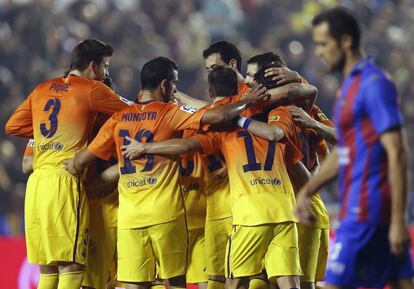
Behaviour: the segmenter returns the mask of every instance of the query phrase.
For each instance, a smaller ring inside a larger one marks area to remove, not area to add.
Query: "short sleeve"
[[[212,154],[220,150],[221,144],[221,138],[223,133],[208,131],[210,132],[205,132],[199,133],[193,136],[199,140],[202,150],[201,154],[205,156]]]
[[[33,155],[34,151],[33,153],[34,147],[34,139],[30,139],[27,144],[24,151],[24,155]]]
[[[293,167],[294,166],[303,159],[303,155],[296,145],[289,139],[287,139],[284,141],[286,146],[285,159],[286,167],[289,168]]]
[[[313,105],[309,114],[310,114],[311,117],[317,121],[329,127],[334,128],[335,126],[334,124],[319,107],[315,105]]]
[[[116,144],[113,136],[114,134],[115,127],[117,123],[116,119],[113,117],[117,116],[115,115],[108,119],[105,123],[101,128],[96,136],[93,141],[89,144],[88,148],[91,153],[100,158],[105,160],[109,160],[113,155],[116,148]]]
[[[202,118],[207,109],[202,109],[198,110],[195,108],[187,105],[171,104],[171,106],[167,107],[168,111],[166,112],[165,119],[166,123],[172,128],[179,131],[187,129],[196,130],[200,129],[201,121]]]
[[[317,146],[317,152],[318,158],[321,162],[322,161],[326,158],[329,153],[329,148],[326,142],[326,141],[321,138],[320,141]]]
[[[289,113],[288,107],[278,107],[270,112],[268,116],[268,124],[273,125],[279,127],[283,131],[285,136],[288,137],[292,134],[292,130],[295,126],[295,124],[292,117],[290,111]]]
[[[381,134],[393,128],[403,126],[403,118],[398,103],[398,98],[396,89],[390,80],[382,76],[378,76],[367,82],[363,93],[363,105],[365,112],[371,120],[376,132]]]
[[[94,81],[90,96],[90,103],[92,111],[100,112],[111,115],[114,113],[119,111],[124,108],[133,104],[132,102],[126,99],[119,96],[112,90],[100,81]]]

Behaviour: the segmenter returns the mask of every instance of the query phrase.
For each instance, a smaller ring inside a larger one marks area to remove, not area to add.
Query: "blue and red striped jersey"
[[[395,86],[385,73],[381,69],[374,65],[370,58],[365,58],[355,65],[351,72],[344,80],[337,97],[334,112],[334,120],[338,130],[339,176],[339,189],[341,200],[341,220],[372,223],[389,223],[391,210],[391,196],[386,153],[380,141],[380,135],[392,129],[403,126],[403,119],[400,111],[398,98]]]

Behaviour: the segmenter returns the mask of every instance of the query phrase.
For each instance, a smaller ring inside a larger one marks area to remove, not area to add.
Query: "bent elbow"
[[[213,123],[211,124],[220,124],[231,120],[230,118],[230,114],[226,112],[216,112],[213,118]]]
[[[266,140],[273,142],[274,141],[279,141],[283,136],[283,132],[282,132],[277,129],[273,129],[266,135],[266,137],[267,135]]]

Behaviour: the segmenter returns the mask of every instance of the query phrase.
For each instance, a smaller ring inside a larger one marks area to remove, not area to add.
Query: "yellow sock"
[[[225,283],[217,281],[212,280],[208,280],[207,289],[225,289]]]
[[[250,279],[249,285],[249,289],[269,289],[269,284],[265,280],[258,278],[252,278],[254,279]]]
[[[57,288],[58,289],[79,289],[81,286],[82,281],[84,272],[80,271],[75,271],[77,272],[70,272],[59,274],[59,284]]]
[[[164,284],[158,284],[157,285],[153,285],[152,284],[151,289],[165,289],[165,288]]]
[[[54,273],[50,274],[40,274],[39,284],[38,285],[37,289],[56,289],[58,285],[59,278],[59,274],[57,273]]]

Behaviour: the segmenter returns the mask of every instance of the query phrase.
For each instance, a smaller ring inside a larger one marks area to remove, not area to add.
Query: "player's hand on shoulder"
[[[295,106],[291,106],[290,105],[289,110],[292,115],[295,122],[301,125],[306,128],[314,128],[315,126],[316,120],[315,120],[302,108]]]
[[[271,67],[265,70],[265,77],[272,77],[272,80],[276,81],[278,85],[283,85],[295,82],[301,82],[301,77],[299,73],[286,67]]]
[[[82,173],[81,171],[77,171],[74,164],[74,158],[70,159],[67,159],[63,161],[64,166],[65,164],[65,169],[71,174],[76,177],[79,177]]]
[[[267,89],[263,86],[261,85],[257,85],[249,90],[242,98],[252,102],[262,99],[263,99],[269,96]]]
[[[130,143],[126,145],[121,146],[122,154],[123,156],[132,160],[136,159],[140,157],[145,154],[145,150],[146,144],[144,143],[139,142],[133,138],[131,138],[127,136],[126,138]]]
[[[402,255],[408,251],[411,246],[411,242],[409,233],[406,225],[404,221],[392,221],[390,226],[389,233],[389,239],[392,253],[397,256],[398,256]]]
[[[306,225],[310,225],[315,222],[315,217],[311,210],[310,205],[311,207],[311,201],[309,196],[307,196],[306,191],[302,188],[297,195],[296,200],[296,209],[295,211],[296,215],[301,223]]]

